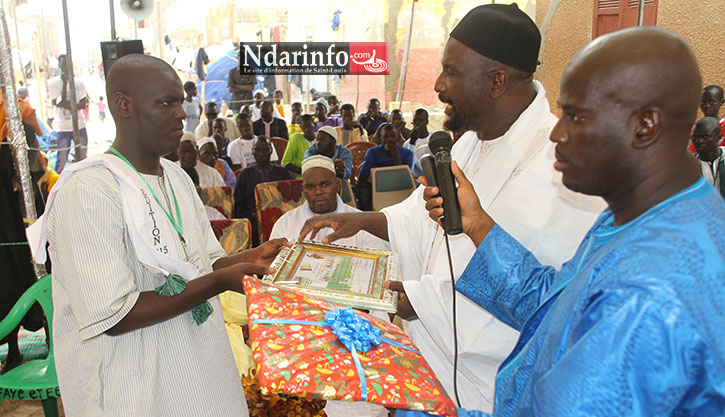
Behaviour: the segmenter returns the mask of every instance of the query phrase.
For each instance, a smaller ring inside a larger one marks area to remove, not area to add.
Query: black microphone
[[[447,132],[443,131],[437,131],[431,135],[428,145],[430,150],[434,155],[437,178],[437,183],[443,202],[444,214],[441,220],[443,227],[447,234],[452,235],[459,234],[463,232],[460,208],[457,196],[457,190],[454,178],[450,168],[451,160],[450,151],[453,143],[451,135]]]
[[[425,142],[419,141],[414,150],[414,154],[416,159],[420,164],[423,170],[424,174],[429,186],[437,186],[437,176],[434,157],[431,154],[426,140]]]

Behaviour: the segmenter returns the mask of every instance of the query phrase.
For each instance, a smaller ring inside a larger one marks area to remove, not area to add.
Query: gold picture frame
[[[293,241],[291,246],[282,249],[271,266],[277,269],[275,273],[263,277],[264,282],[271,283],[324,299],[331,302],[355,308],[393,313],[397,312],[397,296],[394,292],[382,287],[383,281],[396,279],[398,268],[397,253],[371,249],[364,249],[332,244],[325,244],[308,241]]]

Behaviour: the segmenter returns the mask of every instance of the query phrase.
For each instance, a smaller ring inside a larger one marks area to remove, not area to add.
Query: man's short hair
[[[249,114],[244,112],[240,112],[237,116],[237,120],[242,119],[246,119],[251,120],[251,118]]]
[[[355,110],[355,109],[353,105],[349,103],[345,103],[340,107],[340,111],[341,113],[346,110],[349,110],[353,112],[354,114]]]
[[[400,114],[401,118],[403,115],[403,114],[401,110],[399,109],[395,109],[391,111],[391,115],[396,114]]]
[[[303,105],[299,102],[295,102],[291,104],[292,107],[297,106],[303,107],[301,106]]]
[[[720,98],[724,98],[724,92],[722,87],[718,85],[709,85],[705,87],[704,86],[703,90],[708,91],[712,93],[718,94]]]
[[[708,134],[710,135],[716,131],[721,134],[721,126],[719,122],[716,118],[712,117],[703,117],[695,123],[693,127],[693,132],[696,127],[700,127],[704,128],[708,130]]]
[[[314,120],[314,119],[313,115],[309,114],[304,114],[300,116],[300,123],[305,122],[313,122]]]
[[[425,117],[429,117],[428,111],[424,108],[418,108],[415,112],[415,114],[422,113],[423,113],[427,116]]]
[[[191,81],[188,81],[184,83],[183,87],[185,91],[187,91],[191,90],[191,89],[196,87],[196,85],[195,83]]]
[[[258,135],[253,141],[253,147],[257,147],[255,146],[260,142],[264,142],[270,147],[270,151],[271,151],[272,145],[270,140],[267,136],[263,135]]]
[[[215,120],[214,118],[213,124],[217,124],[215,123],[220,122],[224,125],[225,129],[227,124],[225,119],[223,118],[216,118]]]

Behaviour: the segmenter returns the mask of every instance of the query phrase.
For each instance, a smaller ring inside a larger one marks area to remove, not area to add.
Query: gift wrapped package
[[[407,336],[397,326],[361,312],[339,307],[322,300],[247,277],[244,281],[250,327],[250,336],[257,376],[262,392],[332,400],[367,401],[387,407],[424,411],[434,415],[456,416],[456,409],[429,366]]]

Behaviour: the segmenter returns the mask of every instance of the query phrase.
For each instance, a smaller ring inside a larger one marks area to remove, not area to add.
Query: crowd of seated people
[[[254,245],[258,244],[257,216],[254,190],[258,183],[302,178],[302,161],[315,156],[324,156],[331,159],[337,179],[352,183],[353,205],[363,210],[371,210],[371,169],[396,165],[408,165],[415,179],[423,173],[412,152],[417,141],[427,141],[431,134],[428,130],[428,112],[421,107],[413,113],[412,127],[408,127],[403,112],[394,109],[390,114],[380,110],[380,101],[376,98],[369,99],[366,112],[357,114],[353,104],[341,102],[334,94],[318,98],[314,103],[314,113],[304,113],[302,102],[292,102],[285,119],[284,96],[281,90],[274,91],[270,100],[265,90],[257,89],[252,93],[253,101],[242,106],[237,114],[223,117],[217,104],[210,101],[204,105],[205,120],[199,123],[194,134],[185,135],[177,151],[166,158],[174,160],[192,177],[199,187],[231,187],[234,198],[234,217],[249,219],[252,224]],[[349,145],[362,142],[370,143],[370,148],[365,151],[363,159],[354,162]],[[278,148],[271,138],[281,138],[285,146]]]

